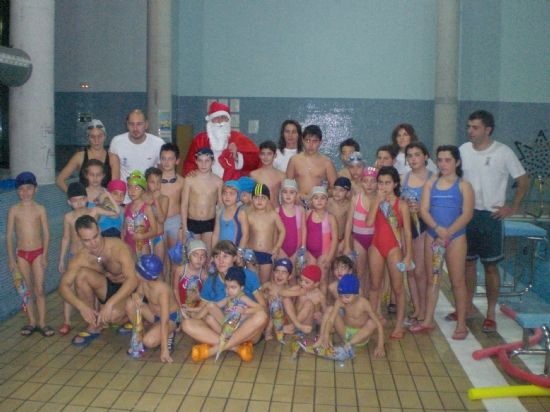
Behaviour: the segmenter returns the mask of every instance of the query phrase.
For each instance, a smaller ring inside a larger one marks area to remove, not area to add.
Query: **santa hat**
[[[226,116],[229,120],[230,116],[229,111],[229,107],[226,105],[217,101],[213,101],[215,102],[212,102],[208,111],[208,115],[205,118],[206,121],[209,121],[217,117],[222,116]]]

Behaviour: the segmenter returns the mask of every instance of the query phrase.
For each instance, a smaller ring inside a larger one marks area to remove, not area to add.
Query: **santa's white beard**
[[[215,123],[208,121],[206,126],[207,128],[207,133],[210,143],[211,149],[218,152],[224,150],[227,146],[231,130],[230,122]]]

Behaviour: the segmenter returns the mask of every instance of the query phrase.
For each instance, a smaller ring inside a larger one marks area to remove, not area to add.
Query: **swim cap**
[[[288,188],[293,189],[297,192],[298,192],[298,186],[296,180],[292,179],[284,179],[282,183],[281,188],[282,189]]]
[[[356,164],[364,164],[364,161],[361,153],[357,151],[352,153],[351,153],[346,160],[346,163],[351,165]]]
[[[146,180],[142,172],[138,170],[134,170],[127,179],[128,185],[136,185],[140,186],[143,190],[146,190],[147,186]]]
[[[203,148],[199,148],[195,154],[195,158],[197,158],[203,155],[207,155],[208,156],[212,159],[214,159],[214,154],[212,150],[208,147],[201,147]]]
[[[356,275],[350,274],[346,274],[339,280],[337,290],[339,295],[353,295],[359,293],[359,281]]]
[[[378,172],[377,168],[370,166],[369,167],[365,167],[363,170],[363,176],[366,177],[374,177],[376,178],[378,174]]]
[[[106,137],[106,130],[104,125],[101,120],[97,119],[92,119],[88,124],[87,126],[87,130],[93,129],[94,128],[98,128],[102,130]]]
[[[341,176],[337,178],[334,184],[334,187],[340,187],[348,191],[352,190],[351,189],[351,182],[349,178]]]
[[[153,254],[141,256],[137,264],[136,265],[136,269],[138,272],[144,279],[149,281],[158,279],[160,275],[163,271],[163,266],[162,262],[159,257]]]
[[[320,269],[319,266],[315,265],[309,265],[305,266],[302,272],[301,276],[305,277],[311,280],[316,283],[320,282],[322,274]]]
[[[266,196],[269,200],[270,196],[270,191],[267,185],[261,183],[257,183],[254,189],[253,196],[257,197],[260,196]]]
[[[241,191],[244,192],[252,193],[256,184],[256,182],[251,178],[247,176],[243,176],[238,179],[239,186]]]
[[[199,250],[203,250],[207,251],[207,249],[206,245],[203,241],[198,239],[190,240],[187,246],[187,250],[189,255],[195,251]]]
[[[239,182],[236,180],[229,180],[223,183],[223,186],[232,188],[236,189],[238,194],[239,194],[241,189],[240,188]]]
[[[74,197],[80,197],[82,196],[87,197],[87,192],[85,187],[82,183],[78,182],[73,182],[69,184],[67,191],[67,198],[70,199]]]
[[[314,186],[311,191],[310,196],[311,197],[313,197],[315,195],[320,194],[325,196],[328,197],[327,189],[323,186]]]
[[[117,190],[125,193],[127,189],[127,185],[124,181],[119,179],[114,179],[116,180],[111,180],[107,185],[107,190],[111,193],[115,190]]]
[[[287,270],[289,274],[291,274],[293,269],[293,265],[291,261],[287,258],[282,258],[276,260],[273,265],[273,270],[277,269],[277,267],[283,267]]]
[[[246,275],[243,269],[239,267],[235,266],[232,266],[227,272],[225,279],[226,281],[233,280],[231,281],[236,281],[240,286],[244,286],[245,285]]]
[[[15,187],[18,188],[23,185],[28,184],[30,184],[36,187],[37,185],[36,176],[31,172],[28,171],[20,173],[16,178],[15,181]]]

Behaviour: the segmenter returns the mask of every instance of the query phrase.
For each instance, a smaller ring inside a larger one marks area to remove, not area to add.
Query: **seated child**
[[[208,347],[208,355],[202,353],[200,357],[203,360],[225,350],[225,346],[231,337],[224,327],[224,325],[229,318],[233,317],[237,320],[234,325],[234,329],[230,331],[231,336],[236,328],[252,314],[260,311],[264,311],[264,307],[246,295],[244,289],[246,279],[246,275],[244,269],[234,266],[228,269],[224,280],[226,292],[226,297],[216,302],[211,302],[198,308],[187,309],[189,312],[198,311],[196,318],[202,319],[209,315],[219,324],[222,329],[222,337],[224,334],[225,342],[220,341],[218,344]]]
[[[336,219],[337,224],[338,244],[336,253],[340,254],[343,252],[345,244],[345,232],[349,209],[350,201],[351,181],[346,177],[338,177],[335,182],[332,193],[332,197],[328,199],[327,209]]]
[[[307,265],[302,272],[299,284],[279,291],[279,296],[286,298],[296,298],[294,303],[294,299],[283,299],[284,308],[289,320],[291,321],[297,330],[306,334],[311,333],[315,321],[320,322],[325,308],[325,294],[320,290],[319,286],[322,274],[318,265]]]
[[[332,263],[332,273],[334,274],[335,280],[329,284],[328,289],[328,298],[335,302],[338,298],[338,282],[344,275],[349,273],[353,273],[354,269],[354,263],[347,255],[341,255],[336,257]]]
[[[128,299],[126,305],[126,312],[129,319],[134,322],[137,305],[140,306],[143,318],[153,325],[143,336],[143,343],[145,347],[150,348],[161,347],[160,360],[169,363],[173,362],[170,354],[173,350],[175,338],[175,332],[180,323],[180,311],[173,294],[168,285],[159,278],[163,272],[162,261],[155,255],[142,255],[135,267],[139,276],[139,284],[135,294]],[[142,297],[136,302],[135,295]]]
[[[239,247],[244,248],[248,242],[249,230],[246,212],[238,205],[240,190],[238,181],[234,180],[230,180],[223,183],[222,190],[221,201],[223,206],[217,215],[211,244],[215,245],[218,241],[225,240],[229,240]]]
[[[263,184],[259,183],[255,186],[252,206],[248,211],[249,234],[248,247],[254,250],[259,268],[258,275],[262,284],[269,280],[271,273],[273,258],[278,256],[280,250],[285,237],[285,228],[278,214],[269,205],[270,192],[268,187]]]
[[[283,258],[275,261],[273,267],[272,280],[269,281],[262,285],[262,291],[268,303],[270,311],[270,319],[264,334],[266,341],[272,340],[274,331],[278,341],[282,341],[284,333],[293,333],[294,329],[293,325],[288,323],[284,316],[283,299],[279,296],[279,292],[289,286],[289,280],[292,276],[293,264],[288,258]]]
[[[379,358],[385,356],[384,347],[384,338],[382,325],[367,299],[359,295],[359,279],[354,275],[350,274],[346,274],[338,281],[338,298],[333,307],[328,308],[324,316],[319,337],[316,346],[328,347],[332,346],[332,342],[330,334],[334,328],[346,346],[363,346],[367,344],[371,335],[377,330],[378,336],[378,343],[374,351],[374,357]]]
[[[208,275],[205,269],[205,265],[207,256],[207,248],[205,243],[200,240],[191,240],[187,246],[188,262],[180,265],[174,264],[172,277],[174,293],[177,301],[182,309],[197,307],[200,303],[200,293],[202,286]]]
[[[307,212],[306,219],[306,258],[308,264],[314,264],[320,267],[322,274],[320,287],[324,294],[326,294],[327,288],[327,276],[331,262],[336,252],[338,244],[338,231],[336,219],[327,209],[328,197],[327,190],[322,186],[314,186],[311,192],[310,201],[311,210]]]
[[[107,185],[107,191],[115,202],[114,205],[115,209],[118,210],[118,215],[113,217],[104,215],[99,217],[98,226],[103,237],[114,237],[121,238],[121,232],[124,220],[124,202],[127,186],[123,180],[118,179],[110,181]]]

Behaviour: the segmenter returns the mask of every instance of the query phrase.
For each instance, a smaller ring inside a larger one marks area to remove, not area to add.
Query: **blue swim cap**
[[[153,254],[140,256],[141,257],[136,265],[136,269],[141,276],[146,280],[154,280],[158,279],[160,275],[163,271],[163,266],[162,262],[159,257]]]
[[[241,191],[244,192],[252,193],[256,184],[256,182],[251,178],[247,176],[243,176],[238,179],[239,186]]]
[[[178,240],[174,246],[170,248],[169,248],[167,253],[171,261],[175,264],[179,265],[182,263],[183,255],[183,244],[181,240]]]
[[[223,183],[223,186],[230,187],[236,189],[238,194],[241,190],[239,182],[236,180],[229,180]]]
[[[337,290],[339,295],[353,295],[359,293],[359,280],[356,275],[350,274],[346,274],[339,280]]]
[[[28,184],[32,185],[36,187],[37,186],[37,182],[36,177],[32,172],[27,171],[21,173],[16,177],[15,182],[15,187],[18,188],[23,185]]]
[[[276,260],[273,265],[273,270],[274,270],[278,267],[284,267],[290,273],[288,274],[292,274],[293,266],[292,262],[287,258],[282,258]]]

